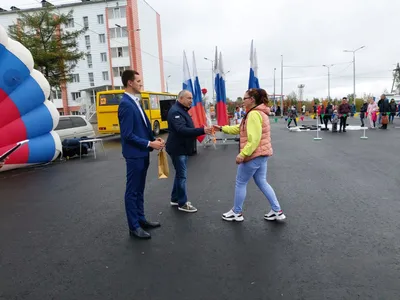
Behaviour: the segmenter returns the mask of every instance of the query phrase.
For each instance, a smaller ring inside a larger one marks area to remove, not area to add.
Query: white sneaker
[[[271,221],[278,220],[282,220],[286,219],[286,216],[284,215],[282,210],[275,212],[275,211],[271,209],[270,212],[264,215],[264,219],[267,220]]]
[[[233,210],[231,210],[222,215],[222,219],[226,221],[233,221],[242,222],[244,219],[243,215],[241,213],[239,214],[234,213]]]

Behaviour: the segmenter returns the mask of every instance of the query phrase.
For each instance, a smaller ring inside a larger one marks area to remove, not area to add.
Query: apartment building
[[[87,32],[78,39],[80,50],[86,53],[85,59],[79,61],[73,73],[73,81],[58,89],[53,89],[53,96],[54,102],[61,114],[72,114],[87,113],[87,110],[95,107],[95,96],[98,91],[122,88],[121,73],[126,69],[136,69],[143,77],[144,89],[151,91],[165,91],[160,16],[145,0],[127,0],[123,1],[115,0],[83,0],[80,2],[56,6],[58,13],[67,13],[73,9],[73,16],[63,30],[72,30],[87,27]],[[1,3],[0,14],[0,23],[6,28],[17,23],[19,9],[13,6],[9,10]],[[32,12],[41,8],[23,9],[24,12]],[[48,5],[47,0],[42,0],[42,5]]]

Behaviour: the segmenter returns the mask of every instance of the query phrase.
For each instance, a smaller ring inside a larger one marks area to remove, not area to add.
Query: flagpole
[[[283,99],[283,55],[281,55],[281,116],[282,118],[284,114]]]

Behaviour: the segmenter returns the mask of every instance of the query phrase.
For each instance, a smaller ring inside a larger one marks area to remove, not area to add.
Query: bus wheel
[[[153,125],[153,134],[156,136],[160,134],[160,125],[158,121],[155,121]]]

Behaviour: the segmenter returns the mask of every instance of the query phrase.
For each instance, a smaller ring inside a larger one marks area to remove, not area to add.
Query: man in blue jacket
[[[144,192],[147,172],[149,165],[149,152],[154,149],[159,150],[163,148],[165,143],[161,138],[154,138],[150,122],[142,108],[138,97],[142,88],[142,82],[138,72],[131,70],[125,70],[122,75],[122,82],[125,88],[125,92],[119,105],[118,113],[121,135],[122,152],[126,161],[127,171],[127,180],[125,196],[125,205],[130,235],[142,239],[150,239],[151,235],[143,229],[159,228],[161,223],[147,221],[144,212]]]
[[[186,90],[184,90],[179,93],[177,102],[171,107],[168,113],[168,129],[169,133],[166,145],[166,149],[172,160],[175,170],[175,176],[173,188],[171,196],[171,200],[170,204],[173,206],[177,206],[180,211],[191,213],[198,211],[191,203],[187,201],[186,185],[187,175],[187,161],[189,156],[194,154],[196,147],[196,137],[206,134],[211,134],[213,128],[207,127],[195,128],[191,117],[188,112],[191,107],[193,100],[192,93]]]

